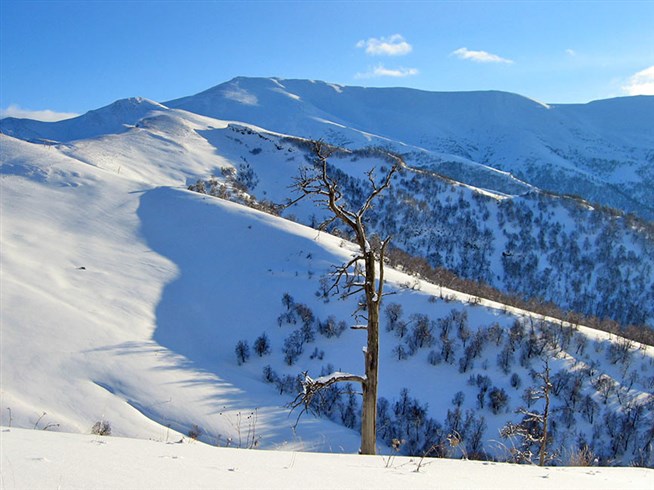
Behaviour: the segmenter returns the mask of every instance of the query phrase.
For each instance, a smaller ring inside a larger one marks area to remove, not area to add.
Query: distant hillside
[[[195,95],[165,102],[165,107],[176,108],[218,119],[245,122],[277,132],[309,138],[322,138],[331,143],[350,148],[381,145],[401,154],[410,165],[432,170],[473,186],[508,193],[516,193],[530,185],[560,194],[577,195],[589,201],[635,213],[648,220],[654,220],[654,132],[650,126],[654,116],[654,96],[625,97],[582,104],[548,105],[514,94],[496,91],[480,92],[431,92],[402,88],[369,88],[342,86],[318,81],[239,77]],[[23,139],[65,141],[94,137],[107,132],[118,133],[144,116],[147,111],[159,108],[157,103],[134,97],[88,113],[73,119],[52,123],[7,118],[0,122],[1,132]]]
[[[593,102],[588,104],[546,105],[515,94],[500,92],[429,92],[403,88],[369,88],[341,86],[317,81],[297,80],[237,78],[193,96],[166,102],[166,106],[182,109],[216,118],[247,122],[271,130],[303,137],[320,138],[342,146],[357,148],[372,144],[386,146],[403,155],[409,164],[431,169],[474,186],[503,191],[513,183],[511,177],[488,179],[488,167],[506,172],[534,186],[557,193],[578,195],[587,200],[632,212],[650,220],[654,218],[654,135],[651,123],[654,118],[654,96],[627,97]]]
[[[31,141],[42,142],[65,142],[95,137],[106,134],[124,132],[152,110],[163,108],[160,104],[140,97],[119,100],[107,106],[94,110],[73,118],[55,122],[45,122],[26,119],[8,118],[0,120],[0,128],[4,134]]]
[[[487,284],[523,299],[555,305],[564,312],[577,312],[602,319],[609,318],[623,325],[654,325],[654,228],[651,223],[604,208],[594,208],[581,200],[540,191],[534,188],[515,196],[491,192],[453,182],[434,172],[408,166],[397,177],[392,188],[371,212],[368,222],[372,230],[382,236],[393,235],[392,245],[416,257],[423,258],[432,267],[453,271],[463,278]],[[280,203],[291,197],[290,187],[295,167],[310,164],[311,158],[299,140],[262,133],[240,126],[233,125],[225,129],[211,130],[204,133],[208,140],[224,154],[240,160],[235,179],[250,195]],[[335,153],[331,163],[354,209],[358,206],[368,184],[363,172],[376,166],[389,165],[384,148],[369,148],[362,150],[341,150]],[[312,227],[322,221],[321,211],[303,205],[285,209],[282,213]]]

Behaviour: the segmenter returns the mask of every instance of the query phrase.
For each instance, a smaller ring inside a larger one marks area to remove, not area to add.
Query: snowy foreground
[[[180,443],[73,434],[10,428],[3,428],[1,433],[2,471],[2,489],[27,488],[159,488],[401,488],[478,489],[482,488],[581,489],[651,488],[654,471],[640,468],[544,467],[443,459],[425,459],[402,457],[367,456],[280,451],[271,451],[219,448],[186,439]]]

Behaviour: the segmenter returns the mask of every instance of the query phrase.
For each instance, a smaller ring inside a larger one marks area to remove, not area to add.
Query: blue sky
[[[419,2],[329,1],[54,1],[0,0],[0,115],[19,115],[53,119],[64,113],[82,113],[125,97],[140,96],[162,101],[193,94],[238,76],[255,76],[316,79],[347,85],[380,86],[403,86],[436,91],[501,90],[518,93],[547,103],[580,103],[617,96],[654,93],[654,1],[576,1],[423,1]]]

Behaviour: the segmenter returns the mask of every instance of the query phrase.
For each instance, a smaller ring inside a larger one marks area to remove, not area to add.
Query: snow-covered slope
[[[503,172],[460,158],[442,164],[465,181],[474,181],[484,184],[482,188],[444,185],[441,165],[435,167],[415,153],[405,157],[413,164],[374,219],[381,224],[373,231],[394,236],[396,245],[413,254],[427,259],[432,266],[450,268],[466,279],[484,281],[504,291],[514,291],[524,296],[550,301],[565,310],[570,309],[602,318],[607,316],[623,324],[643,324],[654,321],[654,245],[640,227],[623,219],[615,220],[606,213],[585,211],[583,204],[542,194],[535,188]],[[234,172],[239,184],[261,200],[283,203],[291,194],[290,187],[299,167],[307,163],[307,151],[297,146],[297,141],[240,122],[234,123],[160,106],[140,119],[141,107],[133,106],[133,114],[126,110],[121,117],[133,124],[124,132],[112,133],[113,123],[107,125],[106,134],[58,145],[62,152],[90,164],[129,178],[166,185],[190,184],[213,175],[224,180],[226,169]],[[346,154],[334,162],[344,173],[359,177],[358,169],[376,166],[382,153],[365,152]],[[286,211],[285,216],[294,215],[306,224],[316,223],[316,210],[304,204]],[[528,273],[515,267],[516,263],[530,265]],[[455,201],[447,192],[458,192]],[[520,248],[520,257],[512,253]],[[358,183],[351,187],[356,194]]]
[[[284,201],[291,178],[308,160],[298,143],[254,127],[148,103],[144,112],[139,104],[98,126],[96,134],[80,140],[74,129],[37,135],[40,139],[58,137],[62,143],[39,144],[0,134],[2,202],[2,424],[87,433],[96,421],[110,421],[114,435],[165,440],[192,434],[205,442],[220,445],[353,452],[358,448],[356,398],[339,394],[322,418],[302,417],[299,426],[284,406],[291,400],[297,375],[306,370],[313,376],[331,367],[352,372],[360,372],[362,333],[347,329],[338,337],[318,333],[327,322],[349,322],[354,302],[319,297],[323,275],[352,254],[351,244],[327,234],[225,200],[185,190],[200,177],[217,176],[216,186],[249,191],[261,200]],[[380,447],[409,421],[412,433],[396,433],[408,449],[425,452],[435,440],[442,445],[453,430],[465,435],[465,445],[439,448],[440,453],[458,457],[465,451],[507,458],[506,447],[494,443],[506,421],[518,419],[513,410],[522,404],[522,391],[533,383],[531,371],[542,369],[536,351],[551,353],[553,373],[562,373],[556,405],[559,428],[556,448],[571,452],[557,456],[565,463],[576,449],[590,443],[603,462],[651,464],[650,420],[653,350],[575,325],[545,323],[537,316],[435,286],[399,272],[388,272],[393,301],[402,307],[404,328],[384,325],[380,394],[388,402]],[[310,309],[312,338],[304,337],[302,350],[291,364],[285,361],[285,345],[299,330],[301,306]],[[271,354],[260,357],[254,353],[240,366],[234,351],[238,341],[253,344],[264,332],[271,343]],[[359,176],[376,158],[338,159],[337,167]],[[432,337],[418,348],[411,341],[413,328],[425,318]],[[288,210],[305,222],[321,218],[308,201]],[[491,387],[506,391],[508,400],[497,411],[489,409]],[[583,399],[587,407],[572,414],[564,396],[574,388],[573,407]],[[484,355],[468,354],[469,344],[482,342]],[[639,425],[620,439],[612,434],[638,421]],[[487,191],[497,203],[511,197]],[[477,199],[467,194],[458,199],[469,206]],[[461,324],[444,338],[443,327]],[[409,419],[402,403],[421,419]]]
[[[481,187],[489,186],[484,166],[502,170],[543,189],[566,194],[576,194],[588,200],[634,212],[649,219],[654,218],[654,198],[650,190],[654,183],[652,171],[654,138],[651,122],[654,118],[654,97],[640,96],[599,101],[581,105],[548,105],[514,94],[494,91],[441,93],[401,88],[371,88],[340,86],[316,81],[275,79],[256,79],[240,77],[195,95],[164,103],[169,107],[180,108],[213,117],[247,122],[272,130],[305,137],[322,138],[336,144],[353,148],[369,145],[384,145],[406,155],[407,162],[434,169],[453,178]],[[500,191],[512,182],[494,181],[492,185]]]
[[[240,121],[282,133],[325,140],[338,145],[356,148],[372,145],[382,145],[402,154],[409,164],[434,171],[477,187],[513,193],[528,189],[528,184],[557,193],[578,195],[587,200],[632,212],[650,220],[654,218],[654,198],[650,191],[654,181],[654,132],[650,126],[654,115],[654,96],[625,97],[582,104],[545,104],[514,94],[496,91],[478,92],[431,92],[402,88],[371,88],[342,86],[318,81],[239,77],[198,94],[166,102],[163,105],[223,120]],[[141,97],[123,100],[73,119],[52,123],[9,118],[0,121],[0,131],[23,139],[68,141],[123,131],[150,111],[162,107]]]
[[[247,307],[249,299],[264,294],[270,266],[287,254],[297,253],[297,248],[316,248],[312,232],[229,203],[212,200],[211,237],[195,246],[183,243],[184,237],[174,223],[194,223],[201,228],[201,214],[208,211],[202,198],[186,191],[158,189],[67,157],[54,148],[36,145],[2,136],[2,421],[23,427],[41,427],[54,423],[62,431],[87,432],[97,420],[110,420],[115,435],[160,439],[169,426],[186,434],[195,423],[205,428],[207,441],[216,436],[237,439],[237,418],[257,409],[258,430],[263,430],[262,446],[273,447],[285,442],[328,450],[331,431],[343,432],[331,422],[308,421],[311,431],[290,429],[294,421],[273,397],[257,395],[258,381],[234,374],[233,345],[245,329],[259,332],[260,325],[247,318],[234,318],[241,309],[257,317],[261,310]],[[270,237],[267,248],[279,250],[277,257],[263,256],[258,263],[251,260],[236,261],[252,239],[261,244],[261,235]],[[175,293],[181,280],[182,288],[191,286],[204,294],[187,303],[189,297]],[[339,445],[350,452],[359,446],[354,434],[341,439]],[[221,241],[227,248],[222,257],[215,254]],[[299,235],[280,231],[280,226],[299,230]],[[251,288],[232,284],[250,278]],[[189,359],[184,345],[191,346],[196,355]],[[204,317],[201,330],[195,323],[197,314]],[[277,286],[268,301],[279,301]],[[166,307],[169,296],[176,297],[173,308]],[[225,294],[232,294],[231,302],[220,303]],[[196,282],[193,278],[207,277],[209,283]],[[231,222],[235,233],[225,234]],[[201,339],[212,331],[212,339]],[[160,246],[167,254],[156,253]],[[255,227],[250,235],[242,232]],[[238,267],[225,270],[230,263]]]
[[[18,137],[22,139],[50,142],[63,142],[94,137],[100,135],[125,132],[129,126],[134,124],[151,111],[162,108],[162,106],[156,102],[139,97],[122,99],[102,108],[90,111],[78,117],[50,123],[25,119],[9,118],[3,119],[0,127],[3,133]]]

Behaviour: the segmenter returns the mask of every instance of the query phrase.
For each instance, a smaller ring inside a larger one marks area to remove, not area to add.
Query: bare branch
[[[397,172],[399,164],[394,164],[384,178],[383,183],[379,186],[377,186],[372,175],[374,168],[368,174],[368,179],[372,184],[373,190],[364,203],[357,214],[358,215],[362,215],[369,209],[371,205],[373,200],[384,190],[390,186],[391,180],[393,175]]]
[[[288,199],[286,203],[282,205],[281,204],[279,209],[284,210],[292,206],[297,203],[303,199],[308,195],[306,194],[302,194],[297,198],[293,200]]]
[[[356,288],[351,288],[346,292],[343,293],[339,296],[343,299],[350,298],[348,297],[354,296],[362,292],[365,292],[365,286],[361,286]]]
[[[352,282],[350,278],[352,275],[356,277],[361,275],[358,267],[355,267],[354,273],[350,271],[351,266],[356,266],[358,261],[364,260],[364,257],[360,255],[355,255],[351,260],[339,267],[334,267],[334,271],[332,273],[335,277],[334,283],[330,290],[335,288],[340,284],[342,279],[345,278],[346,283],[346,287],[357,284]]]
[[[385,240],[382,241],[380,249],[379,258],[379,264],[380,271],[379,276],[379,280],[377,292],[377,299],[379,303],[384,295],[383,293],[384,277],[384,261],[386,248],[392,237],[388,236]]]
[[[330,386],[337,383],[348,382],[355,382],[364,386],[367,379],[363,376],[341,372],[335,372],[328,375],[320,377],[314,380],[304,371],[303,391],[299,393],[290,405],[292,409],[302,406],[303,408],[300,414],[310,411],[310,406],[313,400],[321,391]]]
[[[338,218],[335,216],[330,217],[332,218],[327,219],[322,223],[318,226],[318,230],[321,231],[325,231],[329,225],[330,225]]]

